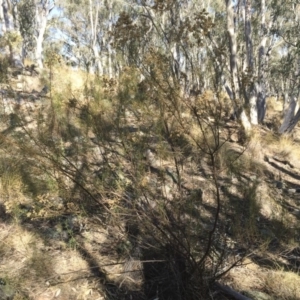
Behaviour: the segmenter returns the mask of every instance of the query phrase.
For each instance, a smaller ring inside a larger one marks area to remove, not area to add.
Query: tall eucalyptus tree
[[[111,35],[112,27],[119,15],[119,6],[123,5],[122,1],[114,0],[109,1],[101,0],[78,0],[76,1],[63,1],[62,8],[64,18],[63,19],[60,25],[60,29],[64,38],[64,42],[68,52],[68,56],[74,57],[79,63],[84,65],[89,71],[94,71],[101,75],[113,76],[115,72],[115,55],[114,50],[111,45],[112,43],[112,39]]]
[[[273,37],[271,30],[274,22],[277,16],[270,11],[271,8],[267,9],[265,0],[257,1],[248,0],[238,1],[226,0],[227,22],[227,28],[229,43],[229,48],[230,58],[229,62],[230,70],[230,78],[232,89],[232,94],[231,98],[238,104],[238,113],[245,128],[250,129],[252,124],[257,124],[263,122],[266,110],[266,96],[268,61],[269,57],[274,46]],[[245,112],[245,109],[249,111],[248,116]],[[256,5],[252,5],[254,1]]]
[[[266,112],[266,99],[268,94],[274,90],[274,84],[278,85],[278,80],[276,76],[283,79],[281,86],[284,86],[284,92],[290,100],[291,105],[286,116],[283,126],[278,130],[282,133],[290,130],[295,126],[296,120],[300,118],[297,113],[291,111],[296,107],[293,103],[297,97],[295,97],[295,91],[299,89],[298,70],[299,60],[298,56],[299,42],[299,38],[297,32],[299,32],[299,5],[295,2],[289,2],[278,0],[267,2],[263,0],[256,1],[252,0],[234,1],[230,0],[226,0],[227,16],[227,28],[229,43],[229,48],[230,58],[229,62],[230,68],[230,79],[232,90],[233,100],[238,100],[239,104],[240,112],[248,111],[248,123],[244,118],[243,123],[246,128],[251,128],[250,124],[257,124],[263,122]],[[278,59],[278,53],[281,53],[281,59]]]
[[[48,21],[51,13],[55,7],[55,0],[21,0],[18,4],[20,29],[23,39],[23,56],[27,56],[28,52],[33,52],[35,61],[40,68],[43,68],[43,44]]]
[[[273,69],[275,78],[273,82],[278,90],[284,95],[285,107],[284,121],[279,129],[279,133],[288,133],[293,130],[300,119],[299,99],[300,81],[300,40],[299,36],[300,24],[300,3],[293,1],[286,3],[280,0],[278,0],[278,14],[280,14],[280,20],[276,28],[276,34],[282,42],[282,46],[280,50],[280,58]]]
[[[209,80],[208,72],[206,72],[207,60],[207,53],[204,42],[204,36],[208,34],[209,30],[212,26],[212,21],[203,7],[204,0],[201,5],[195,1],[189,0],[185,1],[173,0],[164,1],[160,0],[152,1],[145,1],[127,0],[128,5],[127,10],[122,12],[114,28],[114,44],[122,55],[126,61],[137,66],[146,74],[151,72],[151,62],[147,62],[150,56],[160,55],[163,61],[166,65],[164,71],[166,78],[171,78],[181,84],[185,91],[203,89]]]
[[[21,41],[19,30],[18,16],[18,12],[17,5],[16,1],[10,0],[0,0],[0,12],[1,34],[1,47],[4,48],[9,58],[11,64],[21,64],[20,60],[19,45]]]

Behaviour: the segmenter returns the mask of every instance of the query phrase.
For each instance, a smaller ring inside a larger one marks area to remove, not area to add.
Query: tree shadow
[[[269,165],[270,165],[279,171],[297,180],[300,180],[300,175],[295,172],[292,172],[283,167],[278,165],[277,163],[270,161],[268,161]]]
[[[288,271],[298,272],[300,261],[300,252],[297,246],[289,254],[285,255],[285,261],[282,260],[282,253],[288,253],[288,249],[287,244],[290,240],[295,238],[292,228],[282,221],[274,218],[266,218],[260,211],[260,206],[255,198],[249,198],[246,193],[244,198],[238,197],[232,194],[227,189],[223,190],[224,195],[229,201],[225,211],[226,219],[230,221],[226,228],[232,228],[226,233],[238,241],[242,235],[255,239],[247,245],[247,239],[246,237],[247,252],[252,260],[260,266],[270,269],[276,269],[281,268]],[[263,252],[257,251],[260,245],[268,245],[263,247],[266,251],[273,254],[271,258]],[[298,214],[296,218],[300,218]],[[244,247],[243,243],[240,245]]]
[[[12,218],[12,216],[6,212],[5,206],[1,203],[0,204],[0,221],[3,222],[9,222]]]

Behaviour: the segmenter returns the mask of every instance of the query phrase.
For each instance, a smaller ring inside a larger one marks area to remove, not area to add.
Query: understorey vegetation
[[[0,111],[0,299],[143,299],[147,300],[240,299],[300,299],[300,278],[298,274],[300,259],[299,195],[300,183],[298,107],[297,103],[298,67],[287,67],[298,60],[298,43],[291,42],[297,31],[299,5],[290,3],[280,7],[280,0],[267,7],[264,1],[224,1],[199,10],[193,1],[156,1],[152,3],[128,1],[123,6],[117,1],[106,2],[88,1],[63,2],[62,14],[71,22],[56,23],[69,38],[65,45],[43,43],[47,23],[55,6],[52,1],[10,3],[0,0],[2,10],[18,27],[6,26],[0,44],[7,51],[0,59],[1,106]],[[22,48],[23,64],[18,65],[14,55]],[[67,28],[75,24],[80,18],[82,27]],[[70,65],[70,55],[78,58]],[[67,48],[68,55],[59,53]],[[281,26],[289,18],[285,28]]]
[[[4,279],[13,286],[14,295],[21,291],[24,299],[37,297],[36,291],[47,282],[47,289],[64,297],[84,298],[68,284],[67,275],[75,281],[94,280],[93,288],[87,289],[86,293],[93,291],[108,299],[207,299],[230,295],[245,296],[225,285],[231,270],[243,268],[245,259],[261,255],[271,249],[273,244],[297,239],[298,233],[286,225],[285,209],[271,199],[272,190],[266,181],[275,179],[264,163],[273,161],[257,154],[258,135],[262,134],[272,145],[277,141],[271,132],[247,134],[238,122],[232,121],[229,98],[220,90],[206,91],[201,95],[187,97],[176,80],[167,72],[163,57],[152,53],[156,62],[152,73],[141,82],[139,68],[126,67],[118,80],[95,76],[87,80],[83,90],[72,89],[69,82],[62,82],[61,71],[65,68],[55,59],[49,60],[49,71],[42,80],[52,87],[46,94],[39,94],[36,99],[29,98],[19,103],[12,98],[10,106],[5,101],[2,113],[1,176],[2,222],[8,226],[16,225],[29,231],[31,242],[29,259],[23,259],[22,269],[34,272],[30,278],[37,283],[19,279],[21,274],[10,273],[9,269],[3,268]],[[60,271],[36,245],[36,242],[60,252],[75,251],[86,267],[74,267],[66,272]],[[15,97],[25,96],[24,92],[15,91]],[[267,207],[263,197],[269,197]]]

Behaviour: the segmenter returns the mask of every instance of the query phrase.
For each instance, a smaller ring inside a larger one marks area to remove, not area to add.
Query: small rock
[[[239,137],[237,133],[233,133],[232,135],[231,133],[230,140],[232,142],[238,142],[239,141]]]
[[[46,95],[49,91],[49,90],[48,86],[44,86],[42,90],[40,92],[41,95]]]
[[[23,83],[19,82],[16,84],[16,89],[18,90],[22,90],[23,88]]]
[[[155,157],[154,151],[153,153],[150,149],[148,149],[146,150],[144,156],[145,154],[146,159],[150,166],[155,168],[158,167],[158,163]]]
[[[284,185],[283,182],[279,181],[275,181],[275,184],[276,188],[281,189],[285,186]]]
[[[5,283],[5,285],[1,285],[0,288],[0,299],[5,299],[10,300],[14,299],[15,292],[14,288],[13,288],[8,284]]]

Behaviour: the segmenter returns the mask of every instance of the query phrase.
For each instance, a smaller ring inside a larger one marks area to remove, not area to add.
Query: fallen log
[[[224,293],[236,299],[237,300],[251,300],[251,299],[243,295],[229,287],[230,286],[223,285],[217,282],[215,282],[215,287],[220,290]]]

